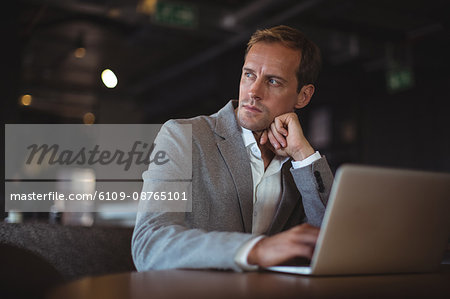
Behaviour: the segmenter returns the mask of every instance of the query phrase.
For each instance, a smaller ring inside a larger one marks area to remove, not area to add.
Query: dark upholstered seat
[[[90,275],[101,275],[135,270],[131,255],[131,244],[132,228],[116,227],[91,227],[69,226],[41,223],[26,223],[22,224],[6,223],[0,223],[0,277],[4,279],[2,285],[10,279],[14,279],[22,277],[21,281],[23,286],[32,285],[49,286]],[[15,286],[9,283],[10,288],[14,290]]]
[[[10,299],[23,298],[44,298],[45,292],[49,289],[65,281],[60,273],[43,258],[32,252],[22,248],[4,244],[0,244],[0,258],[1,262],[0,279],[0,298]]]

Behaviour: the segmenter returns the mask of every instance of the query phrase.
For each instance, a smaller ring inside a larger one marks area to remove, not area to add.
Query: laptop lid
[[[336,173],[322,227],[310,267],[272,267],[271,270],[303,274],[323,275],[424,272],[434,271],[438,268],[449,240],[450,228],[450,174],[402,169],[347,164],[340,167]]]

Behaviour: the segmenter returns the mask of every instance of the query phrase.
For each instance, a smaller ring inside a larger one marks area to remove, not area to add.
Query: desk
[[[268,272],[260,272],[240,273],[221,271],[193,270],[167,270],[143,272],[134,272],[103,276],[86,278],[66,284],[53,290],[49,295],[49,299],[63,298],[67,299],[78,298],[88,299],[107,298],[227,298],[235,299],[240,298],[303,298],[307,297],[334,298],[403,298],[407,297],[424,298],[450,298],[450,265],[443,265],[440,273],[422,274],[353,276],[331,277],[308,277]]]

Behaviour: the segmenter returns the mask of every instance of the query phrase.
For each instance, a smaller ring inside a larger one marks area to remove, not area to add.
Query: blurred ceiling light
[[[20,104],[24,106],[28,106],[31,105],[32,100],[32,96],[28,94],[23,95],[20,99]]]
[[[137,11],[140,13],[148,15],[152,15],[155,13],[158,0],[140,0],[137,6]]]
[[[116,8],[112,8],[108,10],[107,15],[111,18],[116,18],[120,16],[121,14],[121,13],[120,9]]]
[[[111,88],[113,88],[117,86],[118,80],[114,72],[109,69],[105,69],[102,73],[101,76],[102,80],[106,87]]]
[[[78,48],[74,51],[74,55],[75,57],[80,59],[84,57],[86,52],[86,49],[82,47],[79,48]]]
[[[77,37],[75,45],[74,56],[79,59],[83,58],[85,56],[86,52],[85,40],[85,36],[84,32],[80,32]]]
[[[83,119],[83,123],[87,125],[93,124],[95,121],[95,115],[93,113],[89,112],[88,112],[84,114]]]

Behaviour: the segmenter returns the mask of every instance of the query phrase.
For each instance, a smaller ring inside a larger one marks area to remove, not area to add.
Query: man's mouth
[[[263,111],[261,110],[255,106],[249,105],[243,105],[242,107],[247,110],[253,112],[257,112],[259,113]]]

